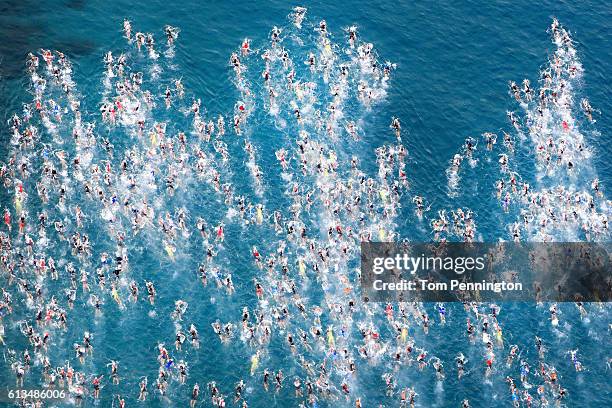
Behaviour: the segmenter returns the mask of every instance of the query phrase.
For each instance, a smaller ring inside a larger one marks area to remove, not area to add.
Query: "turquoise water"
[[[429,222],[440,209],[471,208],[476,215],[478,240],[510,239],[507,225],[515,221],[519,211],[503,212],[494,194],[496,156],[481,158],[476,168],[466,170],[456,195],[447,194],[449,162],[468,136],[479,138],[484,131],[510,130],[506,110],[520,110],[508,93],[508,81],[528,78],[536,85],[540,69],[555,50],[547,30],[554,15],[572,34],[584,72],[574,99],[587,96],[598,113],[594,124],[581,123],[582,133],[595,151],[591,167],[583,172],[598,174],[604,193],[610,186],[610,88],[611,54],[609,43],[611,8],[606,2],[536,4],[525,2],[374,3],[362,1],[337,4],[313,2],[301,5],[309,8],[300,43],[289,39],[284,44],[299,62],[317,42],[311,26],[326,18],[333,41],[345,47],[345,27],[356,23],[361,40],[373,43],[381,61],[396,63],[383,98],[369,110],[356,104],[344,107],[359,123],[362,139],[358,144],[342,139],[336,147],[342,159],[357,155],[366,174],[376,175],[374,149],[395,140],[388,126],[392,116],[402,118],[402,141],[408,150],[407,171],[410,185],[396,219],[398,233],[413,240],[431,240]],[[234,384],[243,378],[248,386],[244,395],[250,406],[296,406],[306,399],[293,397],[293,376],[307,376],[287,347],[285,330],[274,333],[255,377],[248,374],[255,348],[236,337],[223,345],[209,327],[215,321],[240,323],[242,306],[257,307],[252,278],[266,278],[251,262],[250,246],[255,245],[266,254],[273,252],[278,238],[270,225],[252,227],[227,219],[223,199],[210,185],[193,181],[171,197],[164,196],[154,202],[158,212],[187,206],[191,226],[200,215],[212,228],[225,219],[226,239],[218,254],[221,269],[231,271],[237,292],[229,297],[211,281],[204,289],[197,278],[197,266],[206,257],[198,233],[177,240],[176,262],[166,256],[159,234],[148,230],[129,240],[129,278],[141,283],[141,300],[121,310],[105,292],[103,314],[96,316],[80,292],[66,332],[54,331],[49,353],[56,367],[67,361],[87,375],[105,375],[99,406],[116,404],[118,393],[126,398],[127,406],[137,406],[138,382],[143,375],[149,377],[149,406],[186,406],[194,382],[201,384],[205,407],[211,404],[205,384],[215,380],[231,406]],[[189,108],[192,95],[202,100],[203,115],[211,119],[222,113],[229,121],[239,95],[228,59],[247,36],[256,50],[268,46],[271,27],[282,26],[292,34],[287,16],[293,5],[280,2],[231,4],[147,2],[52,1],[48,2],[3,2],[0,20],[0,69],[3,124],[30,99],[25,62],[26,54],[44,48],[61,50],[70,58],[86,121],[96,119],[99,136],[110,138],[117,152],[143,142],[132,134],[102,125],[98,112],[104,89],[103,53],[111,49],[115,55],[128,48],[120,30],[123,19],[130,18],[134,31],[155,32],[158,50],[164,50],[162,26],[169,24],[181,28],[172,59],[162,56],[156,63],[163,71],[158,79],[150,78],[152,63],[129,48],[134,69],[145,71],[150,90],[159,97],[155,120],[171,122],[168,133],[190,128],[190,118],[177,110],[164,111],[161,96],[170,78],[181,78],[187,90],[183,108]],[[346,376],[351,386],[351,401],[319,399],[318,406],[353,406],[358,395],[366,406],[398,406],[399,396],[386,397],[382,373],[393,372],[399,387],[415,387],[418,406],[458,406],[467,397],[473,407],[512,405],[505,376],[519,377],[518,365],[508,368],[502,364],[486,382],[481,345],[470,343],[465,334],[466,313],[461,305],[448,305],[447,325],[433,324],[427,336],[418,326],[410,331],[417,345],[443,360],[447,378],[439,383],[431,366],[420,372],[415,365],[394,371],[392,363],[359,361],[355,378],[338,373],[332,377],[337,388]],[[504,360],[510,344],[517,344],[535,374],[538,360],[533,338],[540,335],[549,350],[545,362],[557,368],[561,384],[568,389],[567,406],[610,405],[608,354],[610,309],[588,304],[589,319],[581,319],[574,304],[561,305],[562,323],[558,329],[549,325],[547,307],[528,304],[504,304],[499,320],[507,344],[497,358]],[[268,215],[291,204],[273,152],[297,137],[290,113],[273,118],[259,102],[246,130],[265,176],[265,187],[261,196],[253,186],[240,140],[227,136],[231,160],[221,173],[239,193],[264,204]],[[189,377],[183,386],[173,378],[166,398],[159,398],[152,388],[159,364],[156,360],[158,341],[173,349],[175,326],[170,315],[178,298],[190,303],[182,326],[197,325],[202,344],[198,351],[188,345],[172,355],[189,363]],[[13,285],[14,314],[4,319],[7,343],[0,377],[5,385],[13,382],[6,348],[21,350],[28,345],[15,322],[33,315]],[[99,218],[98,207],[76,194],[69,201],[81,204],[88,215],[85,228],[93,244],[93,254],[114,253],[115,241]],[[75,358],[71,345],[82,340],[84,330],[92,332],[95,351],[82,367]],[[299,285],[308,306],[318,304],[326,293],[312,275]],[[281,392],[262,390],[261,370],[284,371],[286,380]],[[533,158],[526,147],[518,150],[514,164],[528,180],[535,180]],[[255,94],[263,100],[260,58],[253,57],[248,75]],[[411,201],[413,195],[425,196],[432,207],[424,222],[416,219]],[[158,292],[155,307],[144,301],[143,279],[154,280]],[[468,357],[467,375],[458,381],[453,359],[460,350]],[[120,362],[120,385],[110,384],[107,362],[112,359]],[[587,371],[576,373],[566,352],[577,348]],[[44,251],[58,260],[72,255],[58,242]],[[2,125],[1,162],[8,157],[10,128]],[[48,282],[47,296],[65,287],[67,281]],[[12,188],[2,191],[2,207],[12,207]],[[25,377],[28,387],[40,385],[35,368]],[[394,337],[380,312],[381,336]],[[314,351],[308,358],[320,365],[327,353]],[[313,211],[308,222],[326,236]],[[310,325],[297,319],[290,324],[307,330]],[[326,311],[322,318],[324,327],[333,320]],[[357,344],[360,336],[354,331],[348,344]],[[304,78],[308,78],[307,68],[297,61]],[[95,261],[85,266],[90,269],[92,287]],[[323,88],[320,76],[310,78]],[[32,199],[32,213],[41,205]],[[433,304],[424,308],[435,317]],[[54,207],[48,212],[66,217]],[[534,376],[533,385],[543,381]]]

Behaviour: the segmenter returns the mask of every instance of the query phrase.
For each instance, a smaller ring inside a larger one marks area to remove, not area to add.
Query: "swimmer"
[[[101,378],[102,380],[103,376],[98,376],[100,377],[94,377],[92,381],[92,385],[94,390],[93,393],[94,400],[99,398],[100,386]]]
[[[520,91],[516,83],[512,81],[510,81],[509,84],[510,90],[511,92],[514,96],[516,100],[520,102],[522,100],[521,96]]]
[[[140,381],[139,386],[139,395],[138,400],[141,401],[145,401],[147,397],[148,393],[147,387],[148,383],[148,381],[147,377],[145,377]]]
[[[515,112],[508,111],[507,114],[508,119],[509,119],[516,130],[518,132],[522,131],[521,130],[519,122],[514,113]]]
[[[145,281],[145,285],[147,290],[148,296],[149,301],[151,305],[155,305],[154,304],[156,293],[156,291],[154,286],[152,282],[148,281]]]
[[[245,38],[242,43],[241,48],[242,55],[246,56],[250,51],[250,39],[246,38]]]
[[[302,27],[302,23],[305,17],[307,10],[306,8],[297,6],[293,8],[293,22],[295,26],[299,29],[303,28]]]
[[[130,300],[131,298],[132,302],[136,302],[138,301],[138,297],[139,291],[138,287],[135,281],[131,281],[130,284]]]
[[[164,31],[166,35],[167,39],[168,46],[172,46],[177,38],[180,31],[177,27],[173,27],[168,25],[164,27]]]
[[[351,48],[355,48],[355,44],[357,40],[357,28],[356,26],[352,26],[348,28],[349,38],[349,44]]]
[[[496,140],[497,136],[495,133],[487,132],[482,134],[485,139],[486,143],[486,148],[489,152],[493,150],[493,146],[496,144]]]
[[[312,53],[311,52],[308,56],[308,58],[305,62],[305,64],[309,66],[312,73],[313,72],[314,72],[316,68],[316,58],[314,54]],[[298,119],[299,121],[300,117],[299,114],[299,110],[296,109],[296,116]]]
[[[4,222],[10,232],[12,227],[11,226],[11,217],[10,212],[7,207],[6,209],[5,207],[4,214]]]
[[[222,223],[217,227],[216,231],[217,230],[216,234],[217,240],[221,241],[222,243],[224,240],[224,224]]]
[[[461,379],[465,372],[465,363],[468,361],[463,354],[464,353],[459,353],[455,358],[457,366],[458,374],[458,379]]]
[[[131,23],[129,20],[125,19],[123,22],[123,28],[125,37],[127,40],[131,40]]]
[[[442,303],[437,303],[436,306],[438,312],[440,317],[441,324],[445,324],[446,322],[446,309]]]
[[[558,311],[557,306],[558,305],[554,304],[549,307],[550,316],[551,324],[554,326],[558,326],[559,322],[558,317]]]
[[[434,363],[433,361],[432,365],[436,372],[436,376],[439,381],[444,379],[445,378],[443,370],[443,365],[439,358],[434,358]]]
[[[194,324],[191,324],[190,327],[189,332],[192,338],[191,342],[193,347],[196,349],[200,348],[199,347],[199,335],[197,330]]]
[[[269,387],[269,381],[270,371],[269,373],[268,369],[264,369],[263,376],[263,386],[265,391],[267,392]]]
[[[458,172],[460,164],[461,164],[462,160],[463,159],[461,155],[457,154],[455,154],[452,160],[452,166],[451,168],[454,173]]]
[[[195,383],[192,390],[190,404],[190,408],[195,408],[199,398],[199,393],[200,391],[198,383]]]
[[[392,120],[390,127],[395,130],[394,131],[396,136],[399,142],[401,139],[401,126],[399,118],[393,117]]]
[[[250,372],[251,376],[253,376],[258,367],[259,363],[259,351],[257,351],[251,358],[251,367]]]
[[[577,355],[578,349],[574,349],[576,350],[570,350],[565,354],[569,354],[572,362],[576,371],[578,372],[584,370],[584,368],[581,362],[577,360]]]
[[[518,346],[516,345],[512,345],[510,348],[510,352],[507,359],[507,365],[509,368],[512,364],[514,360],[518,355],[517,354],[518,350]]]
[[[111,360],[107,365],[108,367],[110,364],[111,370],[111,376],[113,384],[117,385],[119,384],[118,367],[118,363],[115,361]]]
[[[580,103],[583,111],[585,115],[591,123],[592,121],[593,123],[593,115],[592,117],[593,110],[589,102],[586,98],[583,98]]]

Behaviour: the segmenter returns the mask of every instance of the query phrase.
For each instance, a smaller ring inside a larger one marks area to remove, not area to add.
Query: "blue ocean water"
[[[345,42],[343,28],[355,23],[363,40],[374,43],[378,56],[395,64],[384,101],[359,113],[362,141],[350,151],[359,156],[365,172],[376,173],[374,149],[394,139],[388,125],[393,115],[402,119],[403,140],[409,152],[407,167],[411,194],[428,197],[433,213],[442,208],[471,208],[476,215],[478,240],[508,239],[507,225],[517,214],[503,214],[494,193],[495,174],[490,173],[485,159],[464,175],[457,196],[447,194],[447,173],[450,159],[468,137],[510,128],[505,111],[519,109],[508,93],[508,80],[537,82],[539,71],[555,49],[546,30],[555,16],[572,34],[584,71],[576,99],[587,96],[597,113],[595,125],[585,124],[583,131],[594,151],[593,166],[605,193],[612,182],[610,135],[610,56],[609,36],[612,7],[604,2],[565,3],[553,2],[378,2],[357,1],[340,3],[308,2],[299,5],[309,8],[305,26],[326,19],[335,42]],[[178,245],[176,263],[164,256],[162,243],[145,234],[130,245],[130,273],[141,282],[145,278],[155,280],[159,298],[154,307],[143,301],[124,310],[116,307],[108,296],[102,316],[95,316],[90,307],[78,313],[82,297],[69,317],[68,330],[53,340],[52,355],[57,365],[75,360],[72,344],[81,340],[84,331],[92,332],[95,351],[83,369],[88,375],[108,374],[107,360],[118,360],[123,379],[117,387],[106,380],[99,406],[110,406],[119,394],[135,407],[140,377],[148,376],[151,385],[158,370],[156,345],[161,341],[172,347],[176,328],[170,318],[175,300],[184,299],[190,304],[184,321],[198,326],[203,342],[199,351],[186,347],[180,358],[189,363],[189,378],[185,386],[174,382],[166,400],[150,395],[147,406],[186,406],[193,382],[204,384],[215,380],[224,394],[233,395],[233,385],[241,378],[247,382],[246,398],[251,406],[297,406],[303,399],[294,398],[289,379],[303,375],[281,334],[274,336],[260,365],[283,370],[288,382],[280,393],[262,391],[261,376],[249,377],[253,348],[237,339],[222,345],[208,327],[214,320],[239,322],[242,306],[256,307],[250,245],[272,253],[272,230],[254,230],[228,222],[225,249],[220,255],[224,268],[232,272],[237,292],[230,298],[211,283],[203,289],[197,278],[197,265],[206,255],[195,236]],[[164,75],[181,78],[189,94],[201,99],[204,112],[214,118],[219,112],[229,119],[238,95],[228,58],[246,36],[256,49],[266,46],[272,26],[288,26],[287,16],[294,4],[279,2],[212,3],[184,2],[174,6],[158,0],[140,3],[121,1],[108,2],[95,1],[3,2],[0,20],[0,93],[3,124],[30,98],[24,64],[27,53],[43,48],[62,50],[73,63],[73,75],[82,98],[82,110],[97,114],[104,81],[103,55],[108,49],[116,53],[127,47],[120,31],[123,18],[130,18],[135,31],[155,32],[161,47],[163,25],[170,24],[181,29],[172,60],[161,63]],[[607,344],[609,337],[609,309],[593,305],[588,321],[581,320],[574,305],[561,305],[564,325],[560,331],[549,327],[547,308],[526,304],[504,304],[500,318],[508,344],[519,344],[536,372],[537,356],[533,346],[534,335],[544,338],[563,385],[569,390],[568,406],[610,405]],[[518,369],[499,372],[486,384],[479,350],[464,338],[465,314],[461,305],[451,305],[446,326],[434,325],[428,335],[416,330],[413,338],[446,365],[447,379],[439,384],[430,368],[422,372],[411,366],[395,374],[399,385],[416,387],[418,406],[458,406],[465,397],[476,408],[512,404],[504,375],[518,376]],[[268,209],[285,208],[292,202],[282,195],[283,185],[273,153],[285,143],[283,131],[263,112],[255,115],[249,137],[257,149],[263,172],[269,177],[263,199]],[[194,186],[192,194],[178,195],[167,209],[189,206],[193,223],[199,214],[213,227],[224,218],[221,201],[208,186]],[[370,367],[365,363],[351,386],[366,406],[397,406],[398,397],[385,398],[384,364]],[[397,218],[399,234],[416,241],[432,238],[428,224],[417,220],[408,199]],[[246,165],[239,160],[240,144],[229,148],[236,161],[230,171],[236,191],[255,197]],[[107,233],[93,224],[87,226],[96,253],[115,250]],[[452,372],[457,352],[461,351],[475,364],[460,382]],[[18,327],[6,325],[8,346],[21,349],[27,344]],[[586,372],[575,372],[565,352],[578,347]],[[0,161],[8,156],[9,126],[1,126]],[[313,279],[307,291],[310,305],[324,295]],[[108,132],[117,149],[130,144],[129,136]],[[13,381],[6,358],[0,373],[2,385]],[[189,126],[188,117],[175,113],[176,127]],[[12,205],[12,197],[2,191],[2,208]],[[319,400],[319,406],[345,405],[344,399],[334,402]],[[32,312],[15,306],[15,315],[24,317]],[[34,374],[25,378],[32,388],[37,384]],[[158,94],[162,94],[166,84],[159,81]],[[527,158],[517,165],[534,166]]]

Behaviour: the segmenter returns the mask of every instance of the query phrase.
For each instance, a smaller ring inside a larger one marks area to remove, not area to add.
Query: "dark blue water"
[[[361,39],[373,43],[380,58],[398,64],[392,74],[384,101],[355,113],[361,122],[363,140],[358,144],[338,148],[359,156],[365,171],[375,173],[374,149],[395,139],[387,127],[392,116],[402,118],[403,140],[409,152],[407,170],[411,188],[396,220],[400,234],[414,240],[431,240],[429,225],[415,218],[409,196],[422,195],[431,203],[431,217],[440,209],[471,208],[476,215],[478,241],[509,239],[507,225],[515,221],[517,213],[503,214],[493,191],[497,175],[489,170],[497,158],[481,159],[476,167],[464,172],[457,196],[448,196],[446,168],[467,137],[479,138],[481,133],[510,128],[505,111],[519,109],[508,93],[508,81],[528,78],[535,85],[540,70],[555,49],[547,29],[555,16],[572,34],[584,71],[574,99],[587,97],[598,113],[594,124],[584,123],[583,133],[594,150],[591,170],[598,175],[604,192],[612,186],[610,97],[611,49],[609,42],[612,7],[606,2],[401,2],[346,2],[308,2],[300,5],[309,8],[305,28],[325,18],[335,42],[344,43],[343,28],[356,23]],[[129,406],[137,406],[138,380],[147,375],[151,385],[157,374],[156,345],[163,341],[171,349],[175,328],[169,316],[177,299],[190,303],[184,324],[195,323],[202,338],[202,349],[173,353],[189,363],[189,377],[185,386],[173,381],[168,400],[151,395],[146,406],[186,406],[193,383],[205,384],[215,380],[232,405],[233,385],[241,378],[247,382],[246,398],[251,406],[297,406],[302,400],[293,397],[292,378],[305,375],[286,346],[283,333],[273,336],[256,376],[249,377],[250,359],[255,350],[236,338],[224,346],[209,328],[214,320],[239,322],[241,307],[257,305],[251,284],[255,272],[248,249],[254,244],[269,253],[273,250],[274,233],[270,228],[250,229],[228,222],[224,252],[220,250],[220,263],[233,274],[237,292],[230,298],[212,284],[202,289],[195,272],[204,255],[200,241],[195,236],[179,244],[176,263],[166,257],[161,241],[145,234],[130,242],[130,274],[141,283],[145,278],[155,280],[159,296],[154,308],[144,301],[120,310],[107,295],[104,315],[96,317],[80,298],[70,316],[68,331],[55,334],[50,352],[56,366],[67,360],[88,375],[106,374],[100,407],[116,404],[115,394],[125,396]],[[116,54],[127,47],[120,31],[123,18],[131,19],[134,31],[154,32],[161,49],[163,25],[169,24],[182,29],[171,61],[162,60],[163,78],[182,78],[189,96],[201,97],[204,112],[229,118],[238,96],[228,58],[246,36],[252,39],[254,49],[267,46],[271,26],[286,26],[292,5],[281,2],[182,2],[176,6],[162,1],[120,2],[87,1],[5,1],[0,4],[0,113],[4,124],[30,98],[24,62],[27,53],[43,48],[62,50],[70,59],[82,102],[82,110],[96,116],[103,89],[103,54],[110,49]],[[568,389],[567,406],[610,406],[608,356],[610,309],[589,305],[589,319],[581,320],[575,305],[561,305],[562,321],[560,328],[551,328],[546,307],[529,304],[504,305],[499,321],[504,330],[505,349],[498,354],[503,360],[510,344],[518,344],[536,373],[538,358],[532,343],[535,335],[542,337],[549,350],[546,361],[556,367],[563,386]],[[418,327],[411,333],[417,345],[443,360],[448,379],[438,383],[430,366],[421,373],[414,365],[394,372],[399,387],[416,387],[418,406],[457,407],[466,397],[474,407],[511,406],[505,375],[519,376],[518,366],[499,369],[485,382],[482,346],[470,344],[464,333],[466,314],[460,305],[451,305],[446,326],[434,324],[427,336]],[[249,137],[258,150],[262,169],[269,175],[263,201],[268,209],[285,208],[291,201],[282,196],[283,184],[274,155],[292,129],[283,130],[264,113],[257,113],[250,126]],[[319,406],[354,405],[354,397],[361,396],[364,406],[397,406],[400,397],[385,398],[381,374],[393,369],[384,363],[372,367],[362,361],[357,378],[351,381],[351,402],[319,400]],[[210,187],[194,185],[190,192],[160,203],[159,212],[188,205],[194,222],[196,215],[204,216],[212,227],[225,218],[226,208]],[[228,173],[237,191],[256,198],[237,142],[229,148],[234,160]],[[31,314],[21,302],[12,318],[5,318],[7,348],[23,349],[27,342],[13,323]],[[284,370],[287,381],[281,393],[263,392],[261,385],[261,369]],[[95,352],[82,368],[75,359],[72,344],[80,341],[85,330],[92,332]],[[109,234],[93,221],[86,226],[96,253],[115,250]],[[469,358],[468,375],[458,381],[452,358],[461,351]],[[119,361],[122,380],[118,387],[109,383],[107,364],[110,359]],[[173,120],[172,131],[187,127],[190,121],[178,112],[160,114],[160,120]],[[587,371],[576,373],[566,352],[578,348]],[[0,162],[8,156],[9,126],[1,126]],[[133,143],[129,136],[107,130],[118,150]],[[313,305],[324,295],[314,279],[305,294]],[[519,154],[515,165],[533,173],[533,159]],[[288,42],[291,52],[304,53],[316,34],[306,34],[306,47]],[[2,385],[13,382],[6,359],[0,373]],[[8,192],[1,192],[2,208],[14,205]],[[48,250],[58,259],[67,253],[57,245]],[[25,378],[30,388],[39,385],[34,374]],[[134,57],[134,64],[145,70],[148,62]],[[161,96],[166,82],[152,83]],[[257,79],[261,61],[250,77]],[[62,284],[50,283],[49,294]],[[428,305],[429,314],[435,315],[434,305]],[[535,376],[533,385],[543,381]]]

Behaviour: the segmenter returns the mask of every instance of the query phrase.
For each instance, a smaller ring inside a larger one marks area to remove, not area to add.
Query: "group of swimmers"
[[[132,264],[136,237],[143,237],[162,254],[158,257],[173,266],[189,255],[189,244],[199,239],[202,256],[193,278],[228,304],[238,289],[233,279],[247,280],[252,303],[232,311],[236,321],[213,321],[210,329],[195,326],[188,302],[175,293],[173,311],[166,317],[174,329],[174,339],[158,339],[154,387],[144,375],[129,396],[115,392],[112,400],[124,408],[128,399],[171,398],[178,393],[189,394],[191,408],[203,402],[206,391],[213,407],[248,406],[249,386],[260,384],[264,392],[284,393],[287,371],[297,405],[317,407],[320,401],[363,407],[380,403],[364,396],[357,377],[373,363],[386,367],[380,380],[388,395],[404,407],[417,405],[419,393],[399,372],[408,369],[427,370],[440,383],[448,374],[441,356],[425,346],[431,325],[446,325],[447,306],[410,302],[379,304],[362,301],[354,286],[359,274],[349,265],[359,254],[359,242],[399,240],[397,221],[403,200],[415,203],[417,219],[428,218],[433,240],[457,239],[469,242],[476,240],[475,214],[469,208],[440,209],[436,219],[427,217],[431,206],[423,196],[409,196],[407,157],[400,118],[391,118],[392,142],[375,149],[376,174],[371,176],[361,169],[361,159],[342,148],[343,143],[357,145],[364,130],[349,108],[353,102],[366,112],[383,99],[394,64],[379,61],[372,44],[362,42],[354,25],[346,30],[346,46],[339,53],[325,20],[315,24],[316,46],[303,58],[289,54],[284,31],[303,30],[306,8],[296,7],[291,15],[294,28],[273,28],[268,48],[256,51],[247,38],[229,60],[239,97],[230,114],[210,116],[199,98],[191,98],[180,77],[163,84],[158,96],[148,86],[147,75],[154,79],[160,70],[136,71],[136,62],[160,64],[153,34],[132,33],[131,21],[122,24],[130,49],[116,57],[109,51],[104,55],[105,79],[98,124],[83,111],[69,60],[63,53],[41,50],[40,57],[30,53],[27,62],[34,99],[10,119],[12,151],[0,174],[14,201],[3,210],[4,227],[0,234],[1,268],[6,284],[0,304],[0,343],[5,344],[3,320],[11,319],[17,304],[24,304],[18,329],[29,340],[25,349],[8,353],[18,387],[32,370],[32,353],[40,364],[44,385],[51,387],[67,386],[77,406],[100,398],[108,376],[110,389],[118,390],[131,368],[112,358],[102,373],[91,369],[96,334],[86,330],[73,346],[75,359],[52,363],[50,349],[58,347],[75,308],[90,307],[95,318],[109,312],[120,314],[144,301],[154,313],[164,280],[152,273],[137,281]],[[558,49],[543,77],[544,88],[538,96],[527,79],[521,88],[511,82],[511,94],[524,105],[528,120],[523,126],[515,114],[508,115],[517,132],[525,127],[537,146],[538,164],[547,172],[571,172],[588,158],[588,150],[567,107],[573,78],[582,72],[568,34],[554,21],[552,31]],[[535,192],[511,170],[513,139],[504,132],[505,152],[499,157],[500,172],[510,180],[497,182],[498,199],[523,203],[523,223],[514,224],[508,234],[518,241],[526,231],[546,241],[558,224],[579,224],[589,239],[607,233],[607,214],[598,211],[595,202],[603,197],[596,179],[588,192],[559,187]],[[482,361],[470,363],[462,352],[454,360],[458,380],[475,371],[488,378],[501,369],[505,344],[499,306],[465,302],[466,337],[477,344]],[[211,379],[202,390],[186,352],[197,353],[217,340],[222,348],[240,340],[251,354],[249,370],[239,374],[229,399],[219,382]],[[275,152],[285,206],[278,208],[265,198],[272,189],[252,128],[260,105],[280,129],[289,126]],[[560,401],[567,395],[552,364],[547,362],[543,340],[536,337],[541,383],[536,389],[541,404],[551,398]],[[529,363],[521,358],[519,345],[512,345],[505,359],[508,370],[521,370],[521,384],[507,377],[513,404],[531,404]],[[245,239],[251,261],[248,271],[234,277],[225,259],[229,240],[237,238],[225,228],[237,225],[246,237],[262,237],[262,241]],[[195,187],[205,186],[221,217],[206,217],[179,203]],[[461,152],[454,156],[448,175],[458,177],[464,158],[473,161],[477,142],[469,138]],[[273,366],[275,359],[268,347],[278,337],[292,360],[291,370]],[[232,173],[234,146],[242,146],[246,176]],[[189,122],[182,127],[162,118],[163,112],[182,112]],[[121,129],[128,139],[126,148],[114,147],[110,134]],[[166,25],[166,48],[173,49],[180,30]],[[576,349],[568,352],[576,371],[584,370]],[[319,285],[320,302],[309,303],[313,282]],[[580,103],[589,121],[593,121],[593,110],[585,99]],[[496,143],[496,134],[483,135],[489,152]],[[245,183],[250,194],[237,189]],[[561,136],[553,140],[548,129]],[[251,73],[263,64],[255,78]],[[263,243],[264,236],[276,237]]]

